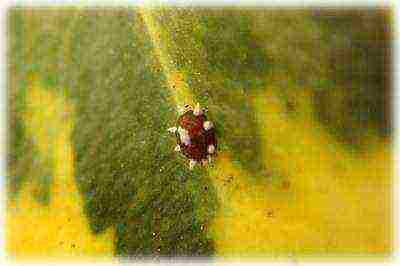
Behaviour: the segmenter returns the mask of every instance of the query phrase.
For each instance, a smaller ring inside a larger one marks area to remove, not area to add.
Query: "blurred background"
[[[38,8],[34,9],[12,8],[8,10],[8,118],[6,248],[8,254],[17,258],[36,257],[74,258],[79,257],[102,258],[141,256],[268,257],[313,257],[326,258],[334,256],[383,257],[392,253],[392,120],[392,9],[328,9],[168,8],[150,9],[128,8]],[[166,131],[177,119],[177,105],[196,100],[208,109],[207,115],[216,125],[220,150],[213,164],[190,171],[184,158],[174,152],[175,140]]]

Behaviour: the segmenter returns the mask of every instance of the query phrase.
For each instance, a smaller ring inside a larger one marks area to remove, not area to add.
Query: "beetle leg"
[[[177,128],[175,127],[172,127],[168,128],[168,131],[171,133],[175,133],[177,130]]]
[[[177,110],[180,115],[184,114],[186,109],[184,108],[186,107],[179,106],[178,105]]]
[[[195,116],[199,116],[199,115],[203,114],[203,112],[201,108],[199,103],[197,103],[193,111],[193,113]]]
[[[189,161],[189,169],[192,170],[193,170],[194,167],[197,163],[195,160],[191,159]]]

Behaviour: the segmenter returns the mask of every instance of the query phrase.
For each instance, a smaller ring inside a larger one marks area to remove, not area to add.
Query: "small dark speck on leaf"
[[[295,110],[295,106],[294,103],[289,101],[289,102],[286,103],[286,107],[289,112],[293,112]]]
[[[178,178],[180,182],[185,182],[187,180],[186,176],[182,175],[181,174]]]
[[[232,182],[234,177],[232,176],[230,176],[226,179],[225,180],[224,185],[228,184],[226,183],[231,183]]]
[[[291,184],[289,183],[291,182],[286,180],[282,182],[281,186],[283,190],[288,190],[289,189]]]
[[[74,244],[72,244],[71,247],[74,248],[77,246]]]

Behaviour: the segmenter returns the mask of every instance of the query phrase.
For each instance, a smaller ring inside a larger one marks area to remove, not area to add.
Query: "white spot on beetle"
[[[213,123],[210,121],[205,121],[203,124],[203,128],[206,130],[211,130],[209,129],[213,128]]]
[[[180,152],[181,150],[181,149],[180,145],[176,145],[174,149],[175,152]]]
[[[189,132],[181,127],[178,127],[178,133],[180,137],[181,142],[185,144],[185,145],[189,145],[191,144],[190,135],[189,137]]]
[[[214,154],[215,149],[214,144],[213,146],[212,144],[208,146],[207,149],[208,153],[212,154],[213,152]]]

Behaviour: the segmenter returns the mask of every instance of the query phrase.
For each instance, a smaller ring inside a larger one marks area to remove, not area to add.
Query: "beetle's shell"
[[[207,158],[209,154],[207,149],[209,145],[214,145],[215,150],[217,147],[217,142],[214,127],[208,130],[204,130],[203,123],[208,120],[204,114],[194,115],[193,110],[187,111],[178,118],[178,126],[188,131],[190,139],[190,143],[191,144],[187,145],[181,141],[178,131],[176,133],[177,139],[177,143],[180,147],[183,154],[190,159],[197,161],[203,160]]]

